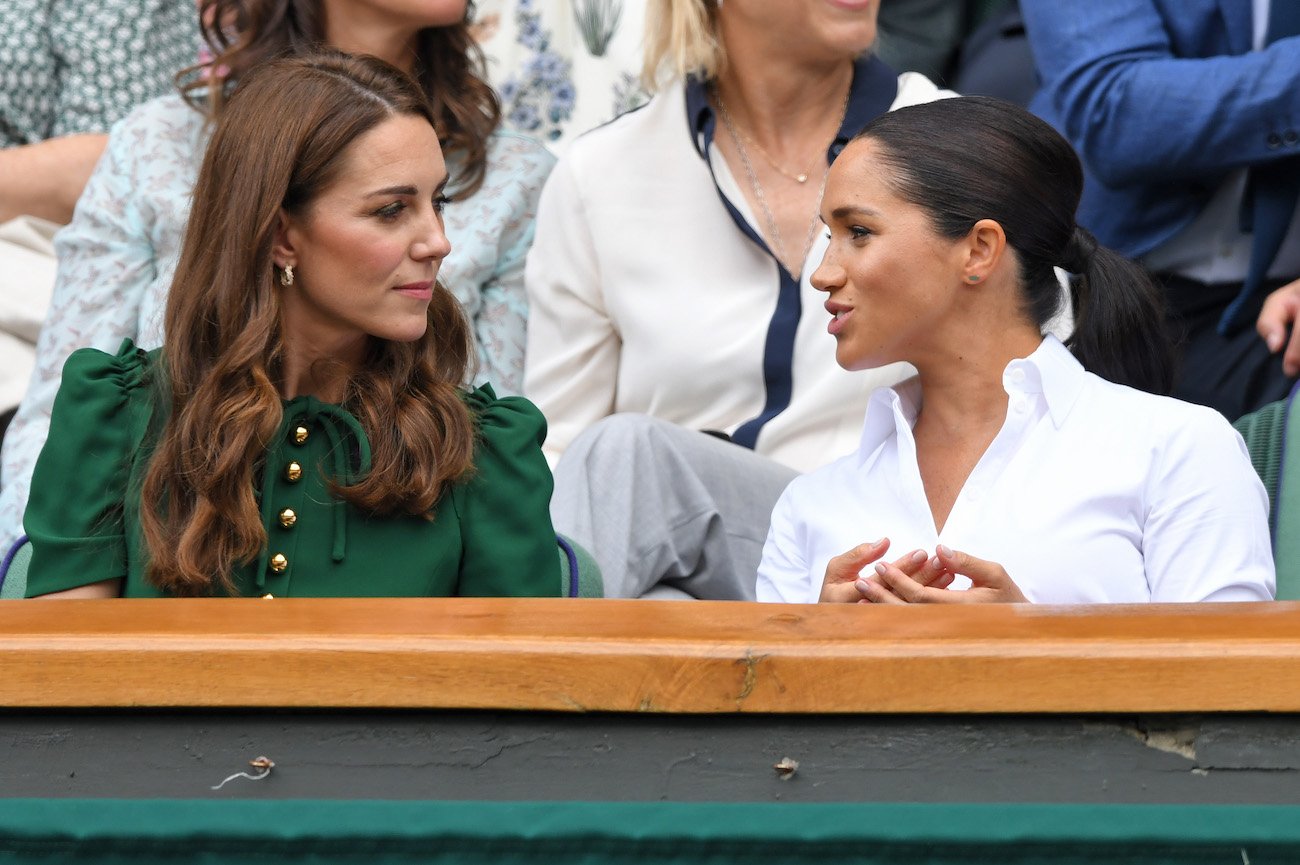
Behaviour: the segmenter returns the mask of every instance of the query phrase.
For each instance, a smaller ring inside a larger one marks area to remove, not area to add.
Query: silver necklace
[[[797,282],[800,277],[803,266],[816,234],[818,214],[814,213],[810,221],[808,232],[796,263],[800,266],[800,273],[794,273],[787,264],[791,258],[774,215],[767,202],[765,193],[742,141],[742,137],[716,86],[712,90],[725,126],[740,158],[752,190],[763,214],[779,265]],[[817,199],[820,203],[825,189],[829,166],[823,169]],[[844,123],[842,115],[836,130]],[[846,95],[844,110],[846,114],[848,100]],[[800,178],[799,183],[805,182]]]

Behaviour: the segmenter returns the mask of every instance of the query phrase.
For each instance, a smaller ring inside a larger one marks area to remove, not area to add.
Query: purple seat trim
[[[3,589],[4,584],[11,565],[18,551],[24,544],[28,542],[28,536],[23,535],[9,548],[0,564],[0,589]]]
[[[564,552],[568,563],[568,597],[579,597],[579,567],[576,554],[573,548],[565,538],[557,536],[557,543]]]

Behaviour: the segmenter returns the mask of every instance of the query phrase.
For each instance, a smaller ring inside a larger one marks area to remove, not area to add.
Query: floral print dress
[[[540,138],[559,154],[573,137],[649,101],[639,84],[645,0],[482,0],[477,4],[476,31],[488,60],[489,79],[501,95],[506,127]]]

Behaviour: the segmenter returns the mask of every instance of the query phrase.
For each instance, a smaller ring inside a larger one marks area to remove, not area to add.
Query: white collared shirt
[[[1048,335],[1032,355],[1009,363],[1002,378],[1009,401],[1006,421],[962,487],[942,532],[937,533],[918,469],[912,427],[920,409],[921,392],[918,378],[872,393],[858,451],[791,482],[775,508],[758,576],[757,595],[760,601],[800,603],[817,601],[828,560],[859,544],[888,536],[890,561],[918,547],[933,554],[938,543],[1002,565],[1031,602],[1065,604],[1271,599],[1276,594],[1266,495],[1239,434],[1214,410],[1116,385],[1086,371],[1056,338]],[[958,577],[953,590],[970,586]]]

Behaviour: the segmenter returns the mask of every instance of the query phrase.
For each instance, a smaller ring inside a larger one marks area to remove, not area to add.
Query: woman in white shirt
[[[870,123],[833,165],[821,209],[830,243],[812,282],[823,293],[840,366],[858,370],[906,360],[919,370],[915,378],[872,394],[857,452],[791,482],[775,509],[757,581],[759,600],[793,602],[1009,602],[1073,603],[1271,599],[1275,589],[1265,493],[1238,435],[1217,412],[1161,396],[1172,384],[1171,350],[1162,335],[1159,295],[1140,269],[1095,242],[1074,220],[1083,180],[1076,154],[1050,126],[1010,103],[971,97],[900,109]],[[1058,303],[1056,265],[1069,272],[1076,327],[1066,345],[1041,332]]]

